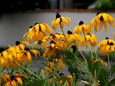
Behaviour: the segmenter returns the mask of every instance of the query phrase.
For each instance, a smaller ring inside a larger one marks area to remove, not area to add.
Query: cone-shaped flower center
[[[29,48],[25,47],[25,50],[28,51],[29,51]]]
[[[79,24],[80,25],[84,24],[84,22],[82,21],[80,21]]]
[[[10,79],[13,80],[15,79],[15,76],[11,75],[13,76],[10,76]]]
[[[5,50],[4,48],[0,48],[0,53]]]
[[[72,32],[68,30],[67,32],[69,35],[73,33]]]
[[[19,45],[21,43],[18,41],[16,41],[16,45]]]
[[[109,39],[107,36],[105,39]]]
[[[58,12],[56,15],[56,18],[60,18],[61,16]]]
[[[104,21],[104,19],[102,15],[100,18],[100,21]]]

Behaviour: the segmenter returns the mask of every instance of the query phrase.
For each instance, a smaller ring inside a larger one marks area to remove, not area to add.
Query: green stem
[[[18,66],[19,65],[22,69],[24,69],[28,72],[33,75],[39,79],[41,78],[35,74],[31,71],[19,64],[18,62],[14,60]]]
[[[108,60],[108,65],[110,76],[111,78],[111,70],[110,59],[109,54],[107,54]]]
[[[89,79],[93,81],[93,78],[88,70],[87,66],[84,66],[80,60],[76,57],[75,56],[76,60],[82,65],[80,65],[82,69],[85,69],[88,74]]]
[[[87,64],[87,61],[85,57],[82,52],[78,49],[78,50],[82,56],[86,64]]]

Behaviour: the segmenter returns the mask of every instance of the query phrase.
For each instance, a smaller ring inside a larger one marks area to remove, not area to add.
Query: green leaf
[[[115,78],[110,81],[109,86],[115,86]]]
[[[74,81],[73,80],[72,78],[71,80],[71,86],[76,86]]]
[[[111,56],[115,56],[115,51],[113,51],[111,52],[107,53]]]
[[[40,73],[43,72],[43,70],[42,72],[43,67],[40,67],[38,71],[38,75],[42,74]]]
[[[113,66],[112,64],[111,70],[111,74],[115,74],[115,63]]]
[[[100,85],[103,86],[108,86],[108,73],[105,69],[101,69],[98,79],[100,81]]]
[[[41,69],[41,73],[40,73],[43,79],[45,79],[44,71],[45,70]]]
[[[43,86],[50,86],[49,80],[48,73],[46,74],[46,78]]]

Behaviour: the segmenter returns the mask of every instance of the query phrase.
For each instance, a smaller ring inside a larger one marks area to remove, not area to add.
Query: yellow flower
[[[23,54],[22,59],[25,54],[27,58],[27,61],[31,62],[32,60],[31,53],[33,53],[37,58],[37,54],[41,55],[40,54],[40,52],[36,50],[30,50],[29,48],[25,47],[24,51],[22,51],[24,55]]]
[[[71,83],[72,75],[68,75],[67,74],[66,79],[67,86],[71,86]]]
[[[105,38],[107,39],[105,39],[98,44],[97,47],[98,50],[101,54],[106,55],[107,55],[108,51],[109,52],[115,51],[115,41],[110,39],[107,37]]]
[[[2,83],[6,85],[4,86],[17,86],[17,82],[19,82],[21,86],[23,85],[23,82],[20,77],[28,78],[26,76],[22,74],[18,74],[12,75],[11,76],[8,74],[3,74],[2,72],[1,77]]]
[[[102,66],[105,67],[105,65],[106,65],[104,61],[98,58],[99,59],[92,59],[92,63],[94,64],[96,62],[100,61]]]
[[[91,27],[88,25],[83,23],[85,22],[81,21],[80,20],[79,25],[75,26],[74,30],[73,31],[74,33],[81,34],[83,31],[83,34],[86,34],[91,32]]]
[[[98,12],[96,17],[92,20],[91,20],[90,24],[91,28],[94,24],[94,28],[95,32],[97,32],[98,24],[99,26],[99,30],[98,30],[99,32],[104,24],[105,32],[107,32],[107,27],[106,23],[109,23],[112,27],[115,26],[113,23],[114,21],[113,17],[108,14],[104,13],[100,13]]]
[[[68,20],[70,20],[71,23],[71,19],[67,17],[63,17],[63,16],[61,16],[59,13],[56,14],[56,18],[52,21],[52,27],[55,30],[58,29],[58,25],[60,25],[60,28],[63,29],[64,28],[64,23],[67,25],[69,25],[69,23]],[[64,22],[64,23],[63,22]]]
[[[88,48],[89,43],[92,47],[93,46],[97,44],[97,42],[98,42],[96,37],[95,36],[95,35],[88,33],[87,35],[83,37],[83,40],[85,41],[82,41],[81,46],[84,46],[86,43],[86,48]]]
[[[51,34],[52,33],[52,29],[50,28],[48,24],[44,23],[40,24],[36,23],[35,26],[30,26],[30,28],[28,32],[24,34],[23,39],[25,40],[26,35],[27,37],[28,42],[29,40],[29,39],[37,41],[40,40],[42,40],[45,35],[46,37],[46,32],[50,33]]]

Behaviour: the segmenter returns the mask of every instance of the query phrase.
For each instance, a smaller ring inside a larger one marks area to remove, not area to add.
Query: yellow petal
[[[20,84],[22,86],[23,84],[22,80],[20,79],[22,78],[16,78],[16,79]]]
[[[32,58],[30,52],[25,53],[27,54],[28,61],[31,62],[32,60]]]
[[[94,29],[96,33],[97,31],[98,23],[96,23],[98,22],[94,23]]]
[[[30,48],[30,46],[29,42],[25,41],[20,42],[23,43],[27,44]]]
[[[6,82],[5,86],[10,86],[10,81],[9,81],[7,82]]]
[[[104,24],[105,32],[107,32],[107,26],[108,25]]]
[[[40,57],[40,52],[36,50],[30,50],[30,52],[32,52],[37,58],[37,55],[38,53]]]
[[[26,35],[27,37],[28,32],[24,34],[23,39],[25,40]]]
[[[45,24],[40,24],[41,29],[43,33],[45,33],[46,29],[44,25]]]
[[[62,21],[60,23],[60,28],[63,29],[64,27],[64,25]]]
[[[15,80],[12,80],[11,83],[12,86],[16,86],[16,84]]]
[[[98,32],[101,30],[103,23],[100,23],[99,26],[99,28]]]
[[[46,28],[46,32],[50,33],[51,34],[52,33],[52,29],[50,28],[48,24],[44,23],[42,24],[44,24]]]

